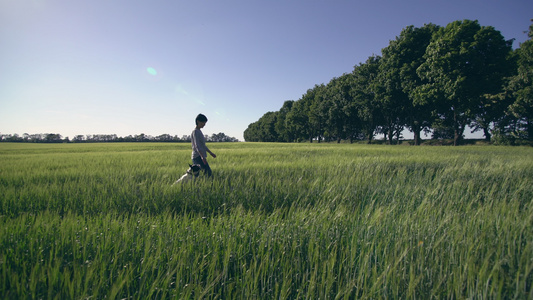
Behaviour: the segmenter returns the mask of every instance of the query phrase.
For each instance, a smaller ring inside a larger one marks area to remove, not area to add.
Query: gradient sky
[[[203,113],[210,119],[203,131],[207,135],[221,132],[243,141],[243,131],[268,111],[278,111],[285,100],[298,100],[308,89],[353,70],[353,66],[365,61],[370,55],[377,54],[407,26],[421,27],[428,23],[444,26],[455,20],[478,20],[482,26],[492,26],[507,39],[515,39],[514,48],[527,39],[527,31],[533,17],[533,1],[529,0],[404,0],[400,1],[384,0],[155,0],[0,0],[0,134],[57,133],[71,138],[79,134],[115,134],[122,136],[144,133],[155,136],[166,133],[179,136],[191,134],[196,114]]]

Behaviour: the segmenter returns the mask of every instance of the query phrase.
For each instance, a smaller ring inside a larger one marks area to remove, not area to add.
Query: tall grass
[[[213,178],[177,186],[170,186],[187,169],[190,157],[190,146],[179,144],[120,144],[54,145],[0,144],[0,267],[0,295],[7,299],[32,298],[246,298],[319,299],[334,298],[533,298],[533,149],[523,147],[418,147],[316,144],[267,144],[239,143],[211,145],[218,158],[209,160],[214,172]]]

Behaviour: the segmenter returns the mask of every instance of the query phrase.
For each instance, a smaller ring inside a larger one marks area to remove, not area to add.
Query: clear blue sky
[[[181,136],[190,134],[194,127],[194,117],[202,112],[210,119],[203,132],[210,135],[218,132],[243,140],[243,131],[266,112],[279,110],[285,100],[298,100],[308,89],[353,70],[353,66],[365,61],[370,55],[377,54],[408,25],[420,27],[428,23],[444,26],[453,21],[467,19],[478,20],[481,25],[495,27],[507,39],[515,39],[514,48],[527,39],[527,32],[533,17],[533,1],[529,0],[405,0],[401,1],[383,0],[154,0],[0,0],[0,134],[58,133],[66,137],[81,134],[115,134],[122,136],[144,133],[155,136],[165,133]]]

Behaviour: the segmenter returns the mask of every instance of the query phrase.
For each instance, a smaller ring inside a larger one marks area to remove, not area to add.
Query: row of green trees
[[[432,133],[433,138],[453,138],[454,145],[461,144],[467,126],[476,131],[482,130],[488,141],[493,137],[510,142],[520,139],[532,140],[533,128],[531,122],[533,115],[533,24],[530,28],[528,40],[515,50],[511,49],[513,40],[505,40],[501,33],[490,26],[481,26],[478,21],[464,20],[450,23],[445,27],[429,24],[419,28],[409,26],[382,51],[382,56],[370,56],[367,61],[355,66],[353,72],[334,78],[327,84],[316,85],[310,89],[297,101],[286,101],[279,111],[266,113],[257,121],[249,125],[243,134],[246,141],[292,142],[305,140],[330,141],[365,139],[370,143],[376,134],[384,134],[390,144],[399,139],[402,131],[406,129],[414,133],[414,144],[419,145],[421,141],[421,132]]]
[[[68,137],[63,138],[60,134],[52,134],[48,133],[44,134],[28,134],[26,133],[21,136],[17,134],[0,134],[0,142],[16,142],[39,143],[91,143],[114,142],[191,142],[191,135],[183,135],[181,138],[176,135],[164,134],[157,136],[153,136],[142,133],[134,136],[130,135],[124,137],[120,137],[115,134],[76,135],[71,139]],[[230,137],[223,133],[217,133],[219,134],[205,135],[206,142],[239,142],[239,140],[233,137]]]

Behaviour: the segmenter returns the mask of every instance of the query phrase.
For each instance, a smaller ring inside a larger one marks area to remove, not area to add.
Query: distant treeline
[[[177,135],[163,134],[155,137],[150,135],[142,134],[132,136],[120,137],[115,134],[76,135],[71,140],[68,137],[64,138],[59,134],[52,134],[48,133],[44,134],[28,134],[26,133],[21,136],[17,134],[0,134],[0,142],[17,142],[40,143],[85,143],[118,142],[191,142],[191,138],[190,135],[183,135],[180,139]],[[211,136],[205,135],[205,139],[209,142],[239,142],[239,140],[233,137],[228,136],[223,133],[219,133],[217,134],[212,134]]]
[[[257,121],[249,125],[244,134],[245,141],[274,142],[316,141],[367,140],[369,144],[376,134],[383,134],[390,144],[402,138],[401,133],[406,129],[414,133],[414,144],[421,145],[421,132],[432,134],[432,139],[453,139],[455,145],[460,144],[464,138],[464,132],[467,127],[483,132],[486,140],[506,144],[513,144],[533,140],[533,24],[529,29],[529,39],[516,49],[512,49],[512,40],[505,40],[501,33],[490,26],[480,26],[477,21],[464,20],[452,22],[445,27],[429,24],[419,28],[412,26],[406,27],[397,38],[381,51],[382,56],[372,55],[366,62],[355,66],[353,72],[334,78],[327,84],[316,85],[310,89],[297,101],[291,100],[285,102],[279,111],[266,113]]]

